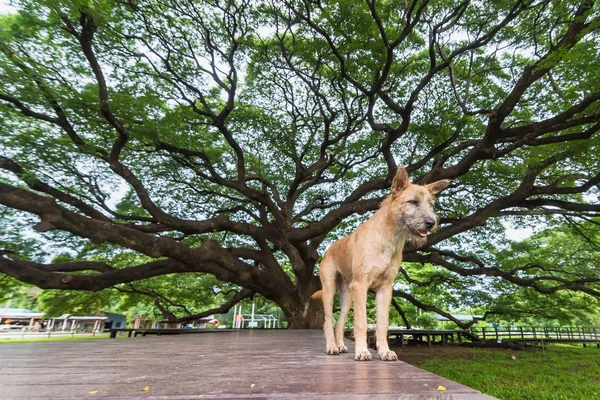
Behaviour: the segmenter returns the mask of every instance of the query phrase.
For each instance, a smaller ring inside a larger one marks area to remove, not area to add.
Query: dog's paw
[[[336,346],[327,346],[326,349],[326,354],[331,355],[339,355],[340,353],[340,351],[338,347]]]
[[[367,350],[363,351],[357,351],[355,354],[355,361],[370,361],[372,360],[372,356],[371,353]]]
[[[348,348],[344,345],[338,347],[339,351],[339,353],[346,353],[348,352]]]
[[[386,350],[388,351],[383,351],[379,352],[380,359],[383,361],[396,361],[399,359],[394,351]]]

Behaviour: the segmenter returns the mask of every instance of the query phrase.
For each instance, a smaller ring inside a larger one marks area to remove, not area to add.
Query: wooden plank
[[[211,328],[207,329],[187,329],[173,328],[157,329],[135,328],[137,329],[129,328],[114,328],[110,330],[110,338],[114,338],[120,333],[127,333],[128,338],[132,336],[136,337],[139,335],[143,336],[152,335],[163,335],[186,334],[218,333],[227,332],[237,331],[240,329],[215,329]]]
[[[467,387],[445,379],[402,362],[382,362],[377,359],[370,362],[354,362],[353,357],[353,342],[346,341],[351,353],[328,357],[324,352],[324,340],[320,331],[245,330],[209,335],[153,336],[117,340],[8,344],[0,345],[0,398],[6,399],[91,398],[90,391],[97,391],[92,398],[204,399],[221,398],[252,399],[268,398],[395,399],[461,399],[468,400],[492,398]],[[446,392],[437,392],[438,385],[446,386]],[[142,391],[148,385],[149,391]]]

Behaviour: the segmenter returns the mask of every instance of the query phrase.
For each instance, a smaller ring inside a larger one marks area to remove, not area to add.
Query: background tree
[[[424,310],[437,308],[418,299],[414,286],[432,287],[439,278],[459,289],[447,292],[459,303],[469,287],[552,294],[567,290],[598,298],[600,275],[588,265],[562,276],[528,264],[518,253],[508,261],[497,250],[506,248],[505,223],[552,224],[562,215],[575,224],[598,221],[600,98],[599,41],[600,11],[595,1],[516,0],[487,2],[485,7],[469,1],[333,1],[151,0],[15,1],[20,12],[0,17],[1,203],[3,216],[11,221],[2,225],[6,247],[0,260],[1,273],[43,288],[96,291],[158,276],[180,273],[207,274],[278,303],[292,328],[320,326],[320,304],[310,303],[310,295],[319,288],[316,267],[325,247],[334,239],[349,232],[382,201],[398,164],[406,167],[415,183],[451,179],[453,183],[437,201],[441,227],[422,249],[406,248],[405,260],[429,266],[417,280],[418,267],[404,268],[395,296]],[[30,256],[14,247],[39,237],[40,251]],[[80,251],[91,243],[103,248],[101,261]],[[70,261],[51,262],[47,255],[57,250],[73,255]],[[120,265],[121,254],[132,254],[136,263]],[[32,226],[41,234],[35,237],[25,228]]]

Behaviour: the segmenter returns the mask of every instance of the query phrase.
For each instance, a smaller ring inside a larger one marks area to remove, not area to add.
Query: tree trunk
[[[284,304],[280,304],[288,322],[288,329],[321,329],[324,321],[323,306],[320,299],[313,300],[309,298],[304,300],[300,299],[296,299],[292,302],[287,302]]]

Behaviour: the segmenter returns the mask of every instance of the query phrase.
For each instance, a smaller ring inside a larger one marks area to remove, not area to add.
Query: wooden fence
[[[482,327],[484,328],[473,328],[469,330],[483,340],[507,340],[523,342],[541,341],[566,343],[570,342],[581,343],[600,343],[600,328],[596,327],[534,327],[496,328]]]

